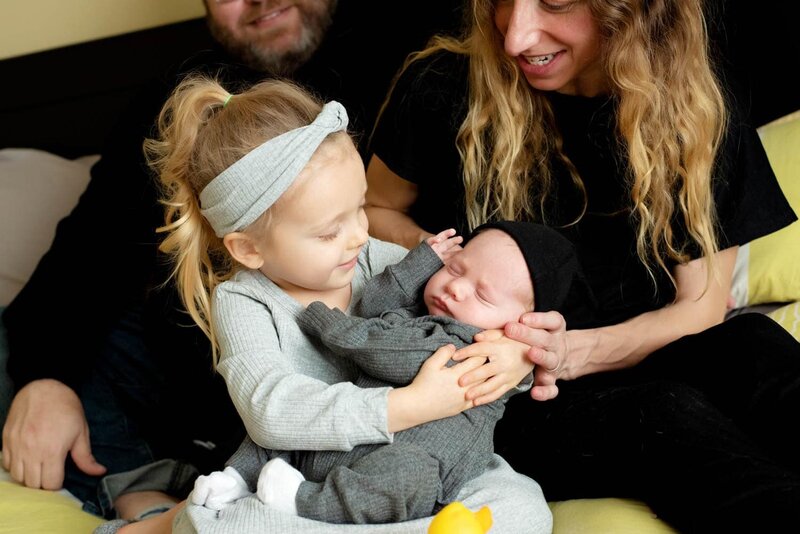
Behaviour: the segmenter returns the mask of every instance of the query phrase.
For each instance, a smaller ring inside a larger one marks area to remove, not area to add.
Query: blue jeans
[[[107,467],[107,475],[128,471],[156,460],[147,442],[141,437],[138,426],[121,406],[118,397],[122,391],[130,390],[147,397],[148,371],[150,358],[142,340],[141,327],[138,313],[132,312],[121,320],[116,329],[112,332],[102,353],[105,358],[98,358],[91,375],[78,392],[89,426],[92,452],[99,463]],[[86,475],[67,457],[64,487],[83,502],[86,511],[103,517],[111,513],[111,497],[98,490],[102,477]]]
[[[161,491],[177,498],[186,498],[198,473],[222,469],[225,461],[241,442],[246,432],[231,403],[221,377],[212,373],[210,364],[203,359],[204,349],[198,345],[174,340],[165,350],[163,340],[157,340],[161,354],[155,354],[145,341],[142,310],[132,306],[115,325],[84,383],[77,389],[89,427],[92,454],[108,470],[102,477],[88,475],[79,470],[69,456],[66,460],[64,487],[84,503],[84,510],[106,518],[114,518],[113,502],[117,495],[130,491]],[[0,426],[4,423],[14,390],[6,372],[7,349],[4,330],[0,324]],[[169,359],[179,352],[181,358]]]
[[[107,357],[94,368],[92,375],[79,392],[89,426],[92,451],[97,460],[107,467],[109,475],[125,472],[156,461],[149,445],[140,435],[134,422],[119,405],[118,398],[120,391],[127,391],[137,396],[143,403],[148,396],[152,397],[153,375],[159,373],[147,362],[152,362],[142,341],[140,320],[138,312],[131,312],[119,323],[118,327],[110,336],[104,353]],[[103,477],[91,476],[80,471],[68,455],[66,460],[64,487],[84,503],[85,510],[96,515],[112,516],[111,504],[115,496],[101,488],[100,483]],[[14,388],[6,370],[8,351],[4,326],[0,320],[0,428],[4,425],[10,403],[14,394]]]
[[[119,327],[110,337],[105,353],[108,359],[95,368],[92,375],[79,392],[89,426],[92,451],[97,460],[108,468],[107,474],[121,473],[155,461],[149,446],[139,435],[135,424],[120,407],[114,390],[126,384],[112,377],[109,371],[115,366],[134,361],[147,362],[146,351],[141,340],[141,329],[137,320],[137,314],[133,313],[120,323]],[[80,471],[68,455],[66,460],[64,487],[84,503],[85,510],[96,515],[110,516],[113,497],[100,489],[99,485],[103,477],[91,476]],[[3,324],[0,320],[0,427],[4,426],[10,403],[14,394],[14,388],[6,370],[8,350]],[[128,384],[145,395],[146,388],[142,389],[141,384]],[[147,379],[139,374],[142,384],[147,384]]]
[[[191,489],[194,480],[199,473],[189,464],[180,460],[165,459],[152,439],[145,437],[141,424],[148,414],[155,415],[168,408],[162,405],[161,393],[164,389],[165,373],[144,343],[140,311],[131,309],[119,322],[109,337],[101,357],[96,361],[89,379],[84,383],[79,392],[89,427],[92,452],[98,462],[107,467],[107,473],[102,477],[86,475],[67,457],[64,487],[84,503],[83,510],[109,519],[114,516],[113,500],[126,490],[150,490],[161,491],[177,497],[185,497]]]

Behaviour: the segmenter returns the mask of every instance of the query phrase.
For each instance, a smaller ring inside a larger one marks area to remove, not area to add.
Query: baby
[[[443,263],[435,249],[444,232],[413,249],[404,259],[370,280],[352,316],[313,301],[300,316],[299,324],[306,333],[322,342],[331,354],[352,360],[362,372],[356,384],[362,387],[409,384],[432,352],[449,343],[459,348],[471,344],[476,333],[517,321],[524,312],[558,310],[572,328],[591,321],[595,301],[582,275],[572,244],[552,229],[533,223],[502,221],[478,227],[464,246]],[[499,399],[449,417],[396,433],[389,445],[361,445],[349,451],[303,451],[288,453],[265,450],[247,441],[232,459],[224,472],[199,478],[193,502],[219,508],[224,484],[236,486],[239,497],[255,484],[260,500],[289,513],[328,522],[369,523],[406,520],[431,515],[440,506],[450,503],[466,481],[482,473],[492,457],[494,428],[510,395],[530,388],[530,366],[526,379]],[[231,477],[224,482],[211,480],[227,473]],[[514,347],[521,355],[527,347]]]

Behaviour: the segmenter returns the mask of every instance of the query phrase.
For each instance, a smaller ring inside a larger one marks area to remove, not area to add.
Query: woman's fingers
[[[531,396],[534,400],[539,401],[545,401],[550,400],[554,398],[558,395],[558,388],[554,383],[553,385],[543,386],[534,386],[531,390]]]
[[[562,360],[557,352],[553,352],[536,347],[532,347],[528,352],[528,357],[534,365],[539,366],[550,373],[557,374],[561,370]]]
[[[566,323],[562,315],[555,311],[551,311],[547,312],[530,312],[525,314],[520,318],[520,322],[525,325],[535,329],[539,329],[548,330],[553,332],[566,330]]]
[[[504,330],[506,336],[511,339],[528,345],[532,347],[538,347],[548,349],[556,343],[555,336],[551,331],[537,328],[532,328],[524,324],[518,323],[508,323]]]
[[[554,373],[546,371],[543,367],[534,367],[534,384],[531,390],[531,396],[534,400],[541,401],[551,400],[558,395],[558,388],[556,384],[557,377]]]

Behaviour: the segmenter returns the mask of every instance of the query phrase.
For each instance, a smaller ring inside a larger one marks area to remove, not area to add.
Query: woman
[[[736,531],[797,523],[791,510],[800,503],[800,473],[794,453],[800,443],[787,430],[800,412],[800,345],[768,318],[748,314],[722,324],[738,246],[789,224],[796,218],[779,189],[757,136],[730,107],[710,60],[702,0],[472,0],[472,23],[463,39],[440,39],[410,62],[396,83],[372,139],[373,156],[368,169],[370,230],[373,235],[409,246],[439,229],[453,226],[463,232],[490,219],[507,218],[541,221],[556,228],[574,242],[601,307],[602,322],[592,329],[570,330],[558,314],[527,314],[504,330],[508,336],[531,345],[529,356],[536,365],[533,399],[512,399],[496,436],[497,449],[516,468],[540,482],[549,500],[602,496],[630,496],[645,500],[661,517],[683,531]]]

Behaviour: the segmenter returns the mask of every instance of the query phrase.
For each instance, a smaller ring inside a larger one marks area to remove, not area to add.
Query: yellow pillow
[[[777,322],[782,326],[797,339],[800,340],[800,299],[798,301],[788,304],[769,313],[767,315]]]
[[[83,534],[90,533],[104,520],[81,510],[80,504],[77,500],[62,493],[30,489],[10,481],[0,481],[0,534]]]
[[[787,227],[740,247],[733,279],[733,294],[736,307],[767,303],[797,301],[800,297],[800,222],[795,222]],[[800,215],[800,110],[761,127],[758,131],[772,167],[783,191],[794,211]]]
[[[553,534],[676,534],[675,530],[659,519],[655,515],[646,504],[636,500],[615,498],[599,498],[595,499],[577,499],[548,503],[553,514]]]

